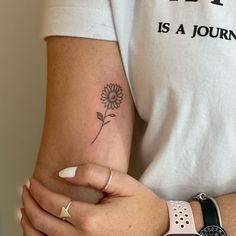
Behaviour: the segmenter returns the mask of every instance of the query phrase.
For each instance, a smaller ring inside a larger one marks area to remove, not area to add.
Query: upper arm
[[[134,105],[125,74],[117,42],[89,39],[74,37],[60,37],[55,36],[47,38],[48,79],[47,84],[47,97],[46,114],[43,135],[37,167],[44,166],[46,161],[50,172],[54,172],[67,166],[79,164],[87,162],[94,162],[108,166],[123,171],[127,171],[130,153],[134,120]],[[101,95],[105,87],[110,84],[114,84],[119,94],[118,101],[110,106],[101,99]],[[92,144],[100,129],[102,130],[96,139]],[[113,114],[105,117],[105,110],[107,110],[106,115]],[[104,122],[109,122],[106,125],[102,126]]]

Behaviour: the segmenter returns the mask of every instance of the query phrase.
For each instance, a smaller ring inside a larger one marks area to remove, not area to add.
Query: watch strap
[[[212,200],[211,200],[207,198],[203,200],[200,199],[199,201],[201,205],[202,211],[203,213],[204,225],[207,226],[213,225],[220,226],[220,224],[216,207]]]
[[[170,222],[169,226],[169,230],[167,234],[165,235],[199,235],[196,230],[193,216],[191,207],[189,203],[184,201],[167,201],[167,204],[169,212],[169,222]]]

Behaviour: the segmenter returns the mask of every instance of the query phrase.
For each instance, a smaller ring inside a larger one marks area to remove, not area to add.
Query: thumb
[[[139,188],[141,184],[136,180],[130,176],[121,172],[111,169],[107,167],[92,163],[89,163],[74,167],[69,167],[64,169],[59,172],[59,176],[67,181],[76,185],[87,187],[91,187],[98,190],[102,191],[110,195],[127,196],[134,195],[134,192]]]

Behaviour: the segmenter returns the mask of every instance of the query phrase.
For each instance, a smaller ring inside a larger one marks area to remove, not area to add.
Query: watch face
[[[226,232],[220,227],[212,225],[213,226],[208,226],[203,228],[200,232],[200,235],[203,236],[227,236]]]

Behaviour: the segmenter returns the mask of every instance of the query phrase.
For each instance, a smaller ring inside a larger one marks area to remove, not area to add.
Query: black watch
[[[204,223],[204,227],[200,230],[199,234],[202,236],[227,236],[226,232],[225,231],[222,226],[222,224],[220,212],[218,205],[215,199],[211,197],[204,193],[199,193],[194,199],[199,201],[201,206],[203,215]]]

